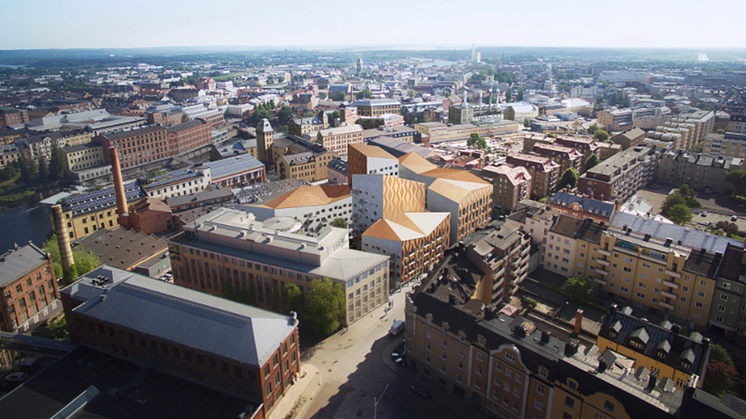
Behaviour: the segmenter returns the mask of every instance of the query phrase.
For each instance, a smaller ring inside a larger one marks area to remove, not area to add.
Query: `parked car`
[[[417,386],[413,385],[412,387],[411,385],[411,390],[416,393],[422,397],[426,399],[430,398],[430,391],[425,388],[421,386]]]
[[[703,211],[701,214],[702,217],[706,217],[708,214],[708,212],[707,211]]]
[[[396,336],[403,330],[405,326],[405,322],[401,320],[395,320],[392,325],[389,331],[390,335]]]
[[[4,381],[7,383],[21,383],[27,380],[28,378],[28,374],[23,372],[14,372],[5,376]]]
[[[731,218],[731,222],[732,221],[734,222],[738,220],[738,216],[737,215],[733,215]]]

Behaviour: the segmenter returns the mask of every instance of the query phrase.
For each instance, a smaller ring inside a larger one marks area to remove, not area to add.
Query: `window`
[[[570,408],[574,408],[574,399],[573,399],[568,396],[566,396],[565,402],[565,406],[569,407]]]
[[[483,354],[478,352],[476,356],[477,360],[481,362],[484,358],[483,359]]]
[[[544,395],[545,393],[545,387],[542,385],[538,385],[537,388],[537,393],[541,395]]]
[[[722,294],[721,293],[720,298],[722,301],[726,301],[727,303],[728,299],[728,295],[726,294]]]
[[[511,362],[515,362],[515,355],[511,352],[507,352],[505,357],[506,359],[507,360]]]
[[[542,411],[543,409],[543,403],[544,402],[536,400],[538,401],[535,401],[535,406],[534,406],[537,410]]]
[[[613,413],[614,411],[614,404],[608,400],[604,402],[604,409],[608,410],[608,411]]]
[[[481,366],[477,366],[476,369],[476,374],[481,376],[482,374],[482,370]]]

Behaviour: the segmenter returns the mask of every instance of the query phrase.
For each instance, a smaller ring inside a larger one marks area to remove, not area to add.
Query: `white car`
[[[8,383],[19,383],[23,382],[27,380],[28,376],[26,373],[22,372],[15,372],[9,374],[5,376],[4,381]]]

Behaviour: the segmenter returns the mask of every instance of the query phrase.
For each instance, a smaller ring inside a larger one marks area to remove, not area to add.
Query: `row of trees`
[[[73,249],[73,257],[74,263],[69,274],[63,273],[61,262],[61,256],[56,234],[52,234],[43,242],[43,249],[51,255],[55,276],[58,279],[63,278],[62,285],[67,285],[73,282],[76,278],[89,272],[99,266],[100,262],[98,256],[81,248],[77,248]]]
[[[734,361],[726,349],[720,345],[716,344],[712,344],[710,357],[707,369],[707,374],[703,389],[708,392],[721,398],[726,391],[733,393],[740,398],[746,398],[746,375],[738,373],[741,371],[746,371],[746,367],[742,360]]]
[[[23,150],[19,155],[19,159],[17,163],[18,170],[24,183],[29,186],[36,182],[41,183],[52,181],[63,180],[66,174],[67,168],[64,152],[54,141],[51,150],[51,157],[49,162],[41,155],[34,159],[27,150]]]
[[[272,289],[269,298],[274,310],[286,313],[296,312],[300,321],[300,327],[304,330],[317,335],[329,336],[341,327],[341,319],[345,312],[345,287],[341,284],[332,282],[329,278],[312,280],[310,287],[306,288],[304,293],[297,285],[291,283],[283,286],[281,295],[279,288]],[[252,283],[247,287],[236,288],[224,280],[221,285],[221,293],[224,298],[250,305],[255,305],[257,301],[257,292],[255,287]]]

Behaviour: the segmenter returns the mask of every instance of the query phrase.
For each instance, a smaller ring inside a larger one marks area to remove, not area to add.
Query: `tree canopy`
[[[704,142],[699,142],[697,143],[691,147],[689,151],[696,153],[702,153],[704,150]]]
[[[597,155],[595,153],[588,157],[588,158],[585,163],[585,169],[586,171],[597,165],[600,161]]]
[[[339,228],[346,228],[349,226],[348,225],[347,221],[343,218],[336,218],[332,221],[331,226]]]
[[[734,194],[741,196],[746,196],[746,171],[738,169],[731,172],[726,175],[726,181],[732,185],[734,189]]]
[[[597,141],[605,142],[609,140],[609,133],[603,130],[597,130],[594,134],[594,139],[599,140]]]
[[[531,127],[531,120],[528,118],[527,117],[524,121],[524,127],[529,128]]]
[[[328,336],[335,332],[340,326],[341,317],[345,311],[345,290],[343,285],[338,283],[334,283],[328,278],[312,280],[311,286],[306,295],[306,299],[305,318],[300,318],[302,322],[306,322],[313,333]]]
[[[574,302],[584,304],[595,302],[595,297],[593,293],[593,282],[586,278],[582,278],[570,277],[565,283],[565,292],[571,297]]]
[[[692,214],[690,210],[686,205],[682,204],[675,205],[668,211],[667,216],[670,220],[677,224],[682,225],[691,221],[692,219]]]
[[[486,140],[477,133],[471,133],[470,137],[467,141],[467,146],[470,148],[485,149],[487,146]]]
[[[367,88],[364,89],[356,94],[356,98],[359,99],[371,98],[373,96],[372,91]]]
[[[558,188],[561,189],[567,187],[573,189],[577,186],[579,175],[576,169],[571,167],[564,171],[562,175],[558,184]]]

